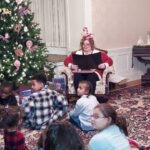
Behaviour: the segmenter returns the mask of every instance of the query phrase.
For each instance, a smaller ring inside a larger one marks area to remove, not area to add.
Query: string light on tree
[[[10,0],[4,0],[8,3],[10,3]]]

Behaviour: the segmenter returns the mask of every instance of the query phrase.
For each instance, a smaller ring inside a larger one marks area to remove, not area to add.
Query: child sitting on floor
[[[13,85],[10,83],[3,83],[1,87],[0,98],[0,105],[5,105],[3,106],[11,105],[9,106],[16,105],[17,105],[17,101],[15,95],[13,93],[13,89],[14,91]]]
[[[62,117],[66,110],[67,105],[68,105],[67,101],[64,96],[53,90],[47,89],[44,88],[46,84],[47,80],[46,76],[43,74],[37,74],[31,78],[32,89],[34,90],[34,93],[29,97],[27,102],[24,107],[25,116],[24,121],[24,126],[27,128],[40,130],[41,129],[45,129],[47,125],[60,117]]]
[[[76,130],[70,123],[64,122],[55,122],[48,126],[48,128],[42,133],[40,139],[39,137],[38,145],[38,149],[36,150],[84,150],[83,142],[81,138]]]
[[[22,133],[18,130],[19,124],[22,118],[21,117],[21,111],[19,107],[17,106],[10,106],[12,107],[5,108],[5,113],[3,117],[4,129],[4,140],[5,148],[3,149],[8,150],[27,150],[27,147],[26,147],[24,134]]]
[[[106,103],[105,103],[97,105],[93,110],[92,119],[92,124],[95,129],[99,131],[99,133],[98,133],[92,137],[89,143],[89,150],[127,150],[131,150],[130,147],[127,137],[126,138],[127,133],[127,129],[124,123],[125,123],[125,120],[120,116],[118,116],[116,110],[110,105]]]
[[[70,121],[76,125],[78,127],[85,131],[87,131],[94,130],[93,126],[92,128],[91,119],[91,115],[94,108],[98,103],[97,98],[93,95],[91,95],[92,90],[92,86],[90,82],[88,81],[80,81],[79,84],[77,91],[77,95],[80,96],[81,96],[80,99],[77,100],[75,107],[69,114],[70,114]]]

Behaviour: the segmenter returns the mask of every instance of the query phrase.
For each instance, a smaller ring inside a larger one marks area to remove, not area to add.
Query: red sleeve
[[[64,63],[65,66],[68,66],[69,63],[73,63],[73,58],[71,53],[70,55],[65,58]]]
[[[102,63],[108,63],[109,67],[110,66],[113,64],[113,60],[105,53],[104,52],[100,52],[102,61]]]

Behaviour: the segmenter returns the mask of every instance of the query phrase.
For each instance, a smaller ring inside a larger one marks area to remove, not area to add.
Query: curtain
[[[46,46],[49,47],[59,47],[63,48],[67,47],[67,37],[66,14],[66,1],[64,0],[32,0],[31,6],[31,10],[35,13],[34,21],[38,23],[41,29],[41,38],[46,42]]]

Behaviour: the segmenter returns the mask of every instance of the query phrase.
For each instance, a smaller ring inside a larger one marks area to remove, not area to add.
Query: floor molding
[[[63,62],[64,60],[67,56],[68,55],[61,55],[53,54],[49,54],[47,60],[50,62],[54,62],[55,63],[59,62]]]

